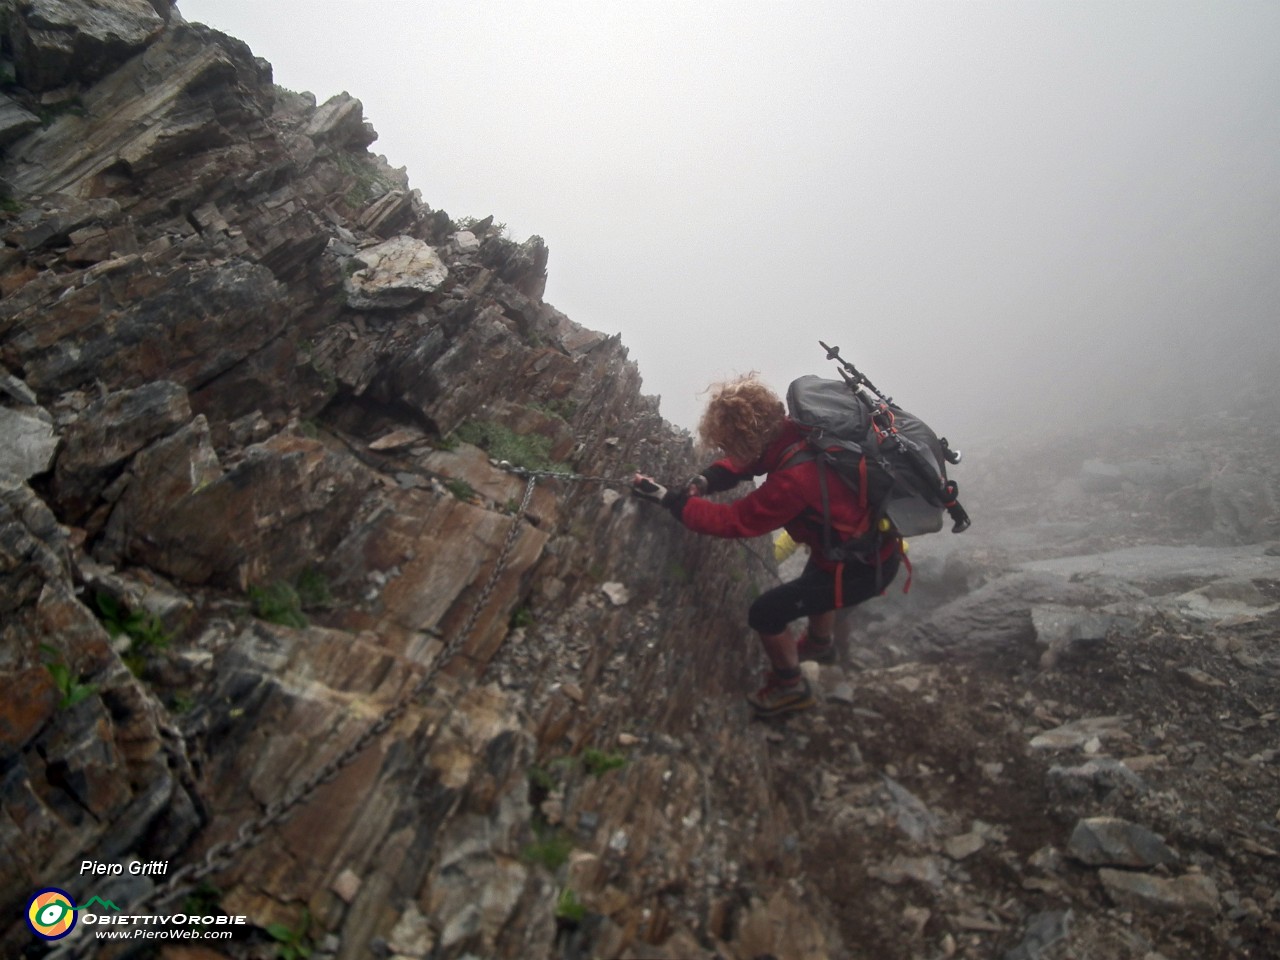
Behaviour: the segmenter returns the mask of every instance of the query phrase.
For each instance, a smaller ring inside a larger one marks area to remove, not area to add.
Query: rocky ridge
[[[0,895],[11,918],[42,884],[139,903],[152,887],[147,877],[96,885],[75,875],[81,858],[198,863],[335,760],[427,677],[430,686],[303,804],[183,894],[185,907],[248,914],[254,927],[220,950],[163,947],[165,958],[276,957],[291,942],[330,957],[1135,957],[1273,957],[1280,916],[1274,735],[1280,562],[1267,547],[1275,533],[1274,418],[974,453],[960,471],[975,530],[915,544],[916,585],[857,612],[840,665],[810,670],[822,708],[779,725],[750,724],[740,699],[757,661],[740,612],[776,576],[765,549],[696,539],[602,483],[543,479],[532,493],[496,459],[617,480],[639,465],[674,479],[695,466],[688,437],[663,423],[619,340],[583,328],[542,301],[547,247],[429,208],[403,175],[367,151],[376,136],[350,95],[324,103],[280,89],[244,45],[143,0],[6,3],[4,54],[14,66],[0,106],[6,203],[0,228],[0,685],[0,844],[6,863]],[[20,918],[2,932],[6,952],[41,954]]]

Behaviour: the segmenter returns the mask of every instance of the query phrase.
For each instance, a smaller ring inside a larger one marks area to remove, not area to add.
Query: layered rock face
[[[975,530],[914,545],[915,585],[855,611],[839,664],[807,669],[821,706],[777,726],[749,722],[743,701],[758,661],[743,615],[753,594],[778,582],[768,546],[698,539],[623,489],[637,467],[674,481],[696,468],[689,437],[663,422],[619,339],[583,328],[543,301],[548,249],[430,208],[403,175],[367,151],[376,136],[350,95],[324,103],[280,89],[243,43],[184,20],[162,0],[19,0],[1,4],[12,80],[0,90],[0,852],[0,953],[41,955],[21,915],[31,893],[47,885],[139,909],[246,915],[234,941],[158,948],[167,960],[263,956],[465,958],[1119,958],[1268,956],[1280,933],[1274,683],[1280,667],[1274,427],[1238,423],[1224,463],[1222,426],[1159,446],[1151,432],[1077,450],[993,451],[962,479]],[[169,863],[169,877],[83,877],[81,861]],[[120,956],[79,930],[67,945]],[[498,463],[571,476],[527,480]]]
[[[530,772],[595,751],[612,756],[620,723],[647,733],[633,744],[636,761],[662,729],[686,730],[699,702],[743,681],[741,622],[719,611],[744,607],[750,586],[727,547],[699,543],[602,482],[542,481],[525,504],[526,480],[496,467],[483,450],[514,463],[617,480],[641,465],[673,476],[691,471],[689,439],[663,423],[619,340],[581,328],[541,300],[548,254],[538,238],[516,245],[481,222],[464,231],[365,148],[376,137],[351,96],[324,104],[281,90],[243,44],[145,3],[14,3],[5,47],[15,69],[6,109],[46,120],[14,128],[0,171],[7,195],[0,252],[3,604],[3,900],[10,946],[29,942],[20,907],[41,884],[101,894],[75,872],[82,859],[196,862],[315,774],[440,668],[391,726],[247,849],[202,878],[226,911],[248,914],[260,928],[312,918],[309,936],[340,956],[368,956],[371,943],[406,956],[534,956],[551,951],[562,884],[530,848],[559,846],[565,830],[530,807]],[[619,942],[636,940],[652,880],[626,876],[613,889],[622,900],[609,924]],[[704,570],[705,603],[692,603],[671,587],[672,571]],[[584,674],[615,677],[607,703],[583,695]],[[146,883],[118,891],[124,903],[144,898]]]

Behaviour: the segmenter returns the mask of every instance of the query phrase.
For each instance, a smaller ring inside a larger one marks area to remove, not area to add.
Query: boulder
[[[1272,535],[1268,521],[1276,517],[1278,510],[1276,500],[1268,477],[1258,474],[1238,472],[1225,472],[1214,476],[1210,490],[1210,502],[1213,512],[1213,530],[1229,542],[1256,542]]]
[[[1087,865],[1148,868],[1177,861],[1177,855],[1164,843],[1163,839],[1146,828],[1115,817],[1092,817],[1077,821],[1066,850],[1073,858]]]
[[[1189,874],[1175,878],[1168,878],[1146,873],[1138,873],[1102,867],[1099,877],[1108,895],[1118,906],[1176,914],[1191,912],[1203,915],[1215,915],[1219,909],[1219,892],[1213,880],[1202,874]]]
[[[0,473],[8,473],[23,481],[50,470],[59,440],[54,433],[52,417],[43,408],[37,407],[12,408],[0,406]]]
[[[324,144],[343,149],[363,149],[376,140],[378,136],[370,124],[364,120],[362,102],[344,92],[332,97],[316,109],[305,129],[305,133],[318,145]]]
[[[348,305],[354,309],[393,309],[411,306],[441,286],[448,276],[448,270],[434,248],[422,241],[408,236],[400,236],[358,252],[352,262],[363,265],[347,277],[344,283]]]

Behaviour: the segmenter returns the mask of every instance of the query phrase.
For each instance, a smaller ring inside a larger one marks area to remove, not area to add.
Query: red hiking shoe
[[[781,678],[771,669],[766,675],[764,687],[752,694],[748,694],[746,698],[758,717],[771,717],[812,708],[816,703],[809,684],[802,676],[791,679]]]

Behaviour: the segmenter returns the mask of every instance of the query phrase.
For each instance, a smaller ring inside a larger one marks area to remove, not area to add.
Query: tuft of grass
[[[558,897],[555,912],[556,919],[570,925],[577,926],[584,920],[587,912],[585,907],[578,899],[571,887],[564,887]]]
[[[48,644],[41,644],[40,649],[46,656],[44,664],[60,694],[59,709],[68,709],[97,693],[97,685],[81,683],[78,674],[74,673],[58,651]]]
[[[302,612],[302,603],[297,590],[291,585],[281,580],[267,586],[255,586],[250,588],[249,597],[253,614],[266,622],[302,629],[308,627],[308,620]]]
[[[309,566],[300,573],[296,582],[296,590],[302,610],[328,609],[333,606],[334,601],[329,586],[327,578],[320,570],[313,566]]]
[[[222,891],[206,878],[189,894],[184,898],[182,906],[184,911],[189,914],[204,915],[221,913],[220,903]]]
[[[577,409],[577,403],[567,398],[555,398],[530,404],[535,409],[550,416],[556,417],[567,422],[571,421]]]
[[[550,454],[552,442],[550,438],[534,434],[519,434],[502,424],[493,421],[471,420],[459,427],[455,432],[458,439],[482,447],[494,460],[506,460],[514,465],[533,470],[565,470],[565,465],[552,460]]]
[[[529,863],[540,865],[553,873],[566,863],[573,846],[571,839],[559,830],[544,837],[540,837],[522,850],[521,859]]]
[[[298,927],[290,927],[281,923],[268,924],[265,931],[276,943],[277,959],[282,960],[300,960],[311,956],[313,949],[309,935],[312,918],[309,910],[304,908],[302,918]]]
[[[100,592],[95,594],[94,601],[100,619],[112,639],[124,635],[130,637],[130,647],[121,659],[133,674],[140,677],[144,673],[150,656],[156,651],[168,647],[171,639],[157,615],[141,610],[128,610],[113,596]]]
[[[468,501],[472,500],[476,495],[476,491],[467,481],[457,478],[453,478],[444,482],[445,489],[459,500]]]
[[[582,755],[583,768],[590,774],[597,777],[611,770],[617,769],[626,765],[628,759],[623,755],[610,753],[594,748],[587,748]]]
[[[512,629],[531,626],[537,621],[531,609],[526,605],[515,610],[510,619],[509,626]]]

